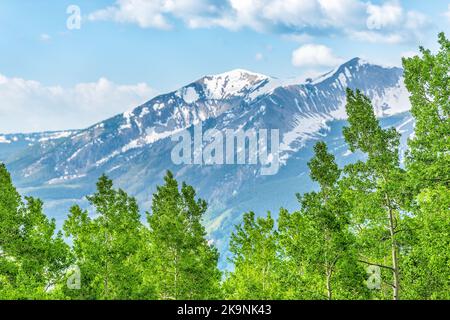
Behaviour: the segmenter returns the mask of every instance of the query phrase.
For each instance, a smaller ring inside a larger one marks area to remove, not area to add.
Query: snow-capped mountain
[[[83,196],[94,191],[96,179],[103,173],[108,174],[116,183],[138,199],[143,209],[149,209],[152,193],[168,169],[172,170],[177,178],[195,186],[201,196],[209,201],[210,208],[206,223],[209,232],[220,249],[226,246],[226,237],[245,211],[254,210],[261,214],[266,210],[276,210],[281,206],[296,208],[295,193],[309,190],[313,187],[308,178],[307,162],[312,154],[312,146],[319,138],[327,142],[341,164],[357,159],[359,155],[349,153],[342,138],[341,129],[345,122],[345,88],[360,89],[373,101],[374,110],[386,125],[396,125],[406,138],[412,131],[412,121],[410,116],[408,94],[403,84],[402,69],[377,66],[355,58],[323,76],[298,83],[279,79],[243,70],[235,70],[217,75],[206,76],[176,91],[159,96],[136,108],[82,130],[53,133],[57,139],[46,139],[46,135],[36,136],[32,144],[12,150],[13,136],[0,135],[0,161],[5,161],[22,192],[42,198],[47,203],[49,212],[61,221],[67,213],[67,207],[75,201],[84,203]],[[277,175],[261,176],[259,165],[173,165],[170,154],[175,144],[169,137],[185,129],[190,130],[201,121],[205,129],[278,129],[280,133],[280,153],[282,166]]]

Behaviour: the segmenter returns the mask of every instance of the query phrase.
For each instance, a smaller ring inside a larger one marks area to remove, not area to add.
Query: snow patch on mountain
[[[200,99],[200,97],[195,88],[193,87],[188,87],[184,89],[183,98],[186,103],[190,104],[194,103]]]
[[[81,148],[75,151],[67,160],[68,162],[72,161],[85,149],[89,147],[94,143],[91,142],[89,143],[88,143]]]
[[[248,95],[249,98],[248,101],[256,100],[258,98],[262,96],[271,94],[278,88],[288,87],[289,86],[298,85],[304,82],[297,78],[280,79],[271,77],[267,77],[267,79],[260,84],[257,88]]]
[[[141,111],[141,112],[139,116],[139,118],[143,118],[144,117],[148,114],[150,113],[149,109],[148,107],[144,107]],[[156,108],[156,104],[155,103],[154,107],[154,110],[158,110],[159,109],[155,109]]]
[[[67,175],[52,179],[47,182],[47,184],[52,185],[58,184],[73,180],[80,179],[86,177],[86,174],[80,174],[78,175]]]
[[[131,118],[133,114],[133,110],[130,111],[127,111],[123,113],[123,118],[125,121],[125,123],[120,126],[119,129],[119,130],[123,131],[121,130],[132,129]]]
[[[314,85],[321,83],[326,80],[330,78],[335,75],[338,69],[338,67],[328,72],[313,79],[310,79],[312,80],[308,82],[311,84]]]
[[[338,106],[335,110],[331,111],[330,114],[331,118],[338,120],[343,120],[347,119],[347,115],[345,105],[346,107],[346,99],[347,98],[343,97],[339,99]]]
[[[327,122],[333,119],[331,116],[323,114],[314,114],[309,117],[302,116],[297,114],[293,120],[294,127],[290,130],[284,133],[282,141],[279,148],[280,154],[280,163],[284,166],[292,153],[296,152],[302,148],[307,140],[313,137],[314,133],[318,132],[322,129],[327,127]]]
[[[0,135],[0,143],[10,143],[19,142],[22,140],[32,142],[46,142],[60,139],[70,137],[77,131],[73,130],[66,130],[68,131],[46,132],[37,133],[19,134],[12,134]]]
[[[39,142],[43,142],[58,139],[65,138],[70,136],[74,133],[70,131],[62,131],[60,132],[50,133],[47,135],[43,137],[38,140]]]
[[[98,167],[106,163],[110,160],[117,156],[121,153],[121,152],[117,150],[113,152],[105,157],[101,159],[95,163],[95,166]]]
[[[203,80],[206,98],[216,100],[228,98],[234,96],[240,96],[253,89],[258,84],[270,78],[264,75],[240,69],[237,69],[232,71],[216,75],[206,76]]]
[[[373,92],[372,100],[375,110],[377,116],[380,117],[392,115],[404,112],[409,111],[411,107],[409,99],[410,95],[405,86],[403,76],[394,87],[386,88],[383,94],[377,92]]]
[[[6,144],[10,144],[12,142],[9,140],[4,136],[0,136],[0,143]]]
[[[146,129],[146,135],[137,139],[133,140],[121,149],[121,153],[124,153],[132,149],[140,148],[153,143],[160,140],[164,139],[184,130],[184,128],[176,129],[177,130],[167,131],[157,132],[157,129],[155,127],[151,127]]]

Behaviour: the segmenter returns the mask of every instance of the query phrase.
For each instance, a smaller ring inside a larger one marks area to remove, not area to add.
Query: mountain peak
[[[342,64],[343,65],[352,65],[367,64],[368,62],[358,57],[355,57]]]
[[[352,73],[359,72],[359,68],[370,67],[388,69],[394,68],[390,66],[384,66],[374,63],[372,63],[364,59],[357,57],[355,57],[343,63],[332,70],[317,77],[313,79],[309,78],[306,83],[313,84],[318,84],[322,82],[331,78],[339,78],[343,73],[347,77],[351,77]]]
[[[265,79],[269,78],[268,76],[255,72],[240,68],[238,68],[223,73],[212,75],[207,75],[206,78],[224,78],[228,77],[232,78],[253,77],[261,79]]]
[[[383,68],[388,69],[393,69],[391,68],[398,69],[402,69],[401,66],[395,64],[383,63],[372,61],[357,57],[354,58],[342,64],[341,67],[350,66],[374,66]]]
[[[268,76],[242,69],[236,69],[219,74],[206,76],[198,81],[203,86],[206,96],[211,99],[221,99],[234,96],[241,96],[252,91],[264,82],[266,82],[269,78]]]

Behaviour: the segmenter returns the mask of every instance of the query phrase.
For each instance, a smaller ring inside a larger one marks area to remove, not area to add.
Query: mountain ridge
[[[211,119],[221,119],[222,130],[225,126],[247,128],[251,125],[262,129],[264,125],[282,130],[283,139],[281,145],[282,159],[284,164],[291,153],[302,147],[301,141],[324,127],[326,122],[336,119],[345,119],[345,90],[347,86],[362,89],[374,102],[375,111],[379,117],[408,111],[406,90],[402,84],[402,69],[394,67],[387,68],[371,64],[359,58],[353,58],[335,69],[311,81],[306,80],[302,83],[293,83],[242,69],[237,69],[215,75],[207,75],[177,90],[158,96],[135,108],[80,130],[55,132],[55,139],[34,139],[28,149],[33,150],[28,158],[20,153],[16,156],[1,160],[5,161],[21,172],[20,182],[33,183],[31,178],[35,177],[38,184],[44,182],[39,171],[53,169],[54,173],[46,172],[49,177],[45,183],[76,179],[83,176],[89,171],[106,165],[113,159],[136,149],[144,148],[201,122]],[[17,138],[17,135],[0,135],[0,146]],[[407,106],[398,110],[394,108],[397,102]]]

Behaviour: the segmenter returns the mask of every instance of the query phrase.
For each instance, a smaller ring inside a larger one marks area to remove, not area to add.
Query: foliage
[[[402,244],[397,234],[403,227],[402,203],[403,203],[402,189],[404,185],[404,170],[400,168],[398,147],[399,143],[399,135],[394,128],[385,129],[381,128],[378,120],[375,116],[370,100],[358,90],[354,91],[347,89],[347,110],[349,126],[344,128],[343,133],[351,151],[358,150],[366,154],[367,160],[348,165],[344,168],[345,176],[342,181],[344,196],[352,207],[352,221],[359,247],[360,260],[369,265],[377,265],[387,272],[383,273],[384,284],[388,285],[382,291],[384,297],[391,288],[394,299],[399,299],[400,285],[400,273],[399,262]]]
[[[244,215],[242,224],[236,227],[236,231],[231,236],[230,250],[233,255],[231,262],[233,263],[235,270],[228,274],[227,278],[224,284],[224,289],[226,293],[226,297],[232,299],[278,299],[283,298],[283,291],[281,286],[279,269],[281,261],[278,255],[278,235],[274,228],[274,221],[269,213],[266,218],[255,218],[254,212],[249,212]]]
[[[147,215],[150,228],[150,238],[154,248],[153,252],[154,268],[148,271],[157,279],[157,293],[160,299],[209,299],[218,298],[220,293],[219,285],[221,274],[217,267],[218,257],[217,249],[210,245],[206,238],[206,233],[201,220],[207,209],[207,204],[203,199],[195,200],[196,194],[193,188],[183,183],[180,193],[178,184],[170,171],[165,177],[165,184],[158,187],[152,203],[152,213]]]
[[[10,176],[5,167],[1,163],[0,168],[0,292],[0,299],[43,299],[50,296],[51,289],[61,278],[71,261],[71,256],[69,252],[69,246],[65,243],[61,232],[56,233],[55,221],[47,218],[42,211],[43,203],[39,200],[29,197],[23,201],[12,184]]]
[[[355,236],[350,229],[350,207],[343,197],[338,183],[341,173],[336,163],[333,155],[329,153],[325,144],[320,142],[314,146],[315,156],[308,164],[311,171],[311,179],[320,185],[320,192],[312,192],[298,197],[301,205],[301,211],[290,215],[285,212],[280,217],[279,226],[286,260],[293,262],[294,272],[303,284],[299,289],[299,299],[303,296],[307,298],[346,299],[366,298],[368,292],[364,286],[365,270],[358,264],[355,245],[356,241]],[[300,272],[295,269],[301,268]]]

